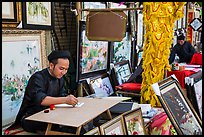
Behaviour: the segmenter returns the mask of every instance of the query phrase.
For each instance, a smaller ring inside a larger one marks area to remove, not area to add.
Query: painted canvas
[[[42,68],[41,43],[41,38],[40,34],[37,34],[30,36],[26,34],[13,35],[7,34],[3,34],[2,37],[2,128],[8,127],[10,125],[14,122],[22,101],[26,85],[30,76],[37,71]]]
[[[141,108],[137,108],[137,109],[132,110],[128,112],[125,112],[127,113],[123,115],[125,123],[127,134],[128,135],[145,135],[144,122],[142,116]]]
[[[123,60],[129,60],[130,62],[131,58],[131,40],[130,36],[128,32],[126,32],[126,36],[124,37],[122,41],[118,42],[114,42],[113,44],[114,48],[113,63],[115,63],[119,62]]]
[[[80,41],[78,45],[77,55],[78,54],[77,59],[78,57],[77,66],[78,70],[77,71],[77,81],[79,81],[89,77],[93,77],[102,74],[108,70],[109,66],[109,42],[107,41],[89,41],[86,35],[85,34],[86,23],[84,21],[80,21],[80,28],[79,32],[80,36]]]

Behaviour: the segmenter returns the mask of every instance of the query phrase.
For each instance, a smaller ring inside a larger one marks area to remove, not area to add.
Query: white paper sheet
[[[80,107],[85,104],[82,102],[78,102],[75,106],[67,104],[56,104],[55,107]]]

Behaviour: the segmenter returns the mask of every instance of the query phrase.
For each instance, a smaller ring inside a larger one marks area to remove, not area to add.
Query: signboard
[[[90,11],[88,15],[87,16],[86,25],[87,23],[86,30],[86,34],[87,38],[91,41],[122,41],[122,40],[125,36],[126,31],[127,15],[122,11],[100,11]]]
[[[202,22],[199,18],[195,18],[191,21],[190,25],[193,29],[194,31],[198,31],[201,27],[202,26]]]

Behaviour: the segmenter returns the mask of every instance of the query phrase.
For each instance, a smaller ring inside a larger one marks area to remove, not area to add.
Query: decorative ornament
[[[141,90],[141,97],[140,102],[145,104],[146,103],[150,104],[153,106],[151,107],[157,106],[161,106],[161,105],[158,99],[151,86],[153,84],[163,79],[164,79],[165,73],[168,70],[170,70],[170,67],[168,59],[169,58],[171,45],[173,42],[173,38],[174,30],[173,32],[174,22],[177,20],[182,17],[183,17],[183,7],[186,2],[144,2],[143,5],[143,10],[145,29],[146,33],[144,36],[143,62],[142,68],[143,68],[142,78],[143,78]]]

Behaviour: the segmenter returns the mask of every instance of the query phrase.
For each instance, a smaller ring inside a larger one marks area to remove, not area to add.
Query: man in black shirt
[[[69,67],[69,53],[65,51],[53,51],[49,54],[48,58],[49,62],[49,67],[35,73],[30,77],[28,84],[26,88],[22,104],[17,116],[16,121],[16,123],[20,123],[20,124],[24,130],[30,132],[45,131],[47,127],[47,123],[25,120],[25,118],[47,108],[52,104],[60,104],[64,103],[72,105],[76,105],[78,103],[78,99],[72,95],[68,95],[66,90],[64,88],[64,82],[63,75],[65,75],[66,74]]]
[[[177,44],[172,48],[171,53],[169,58],[169,62],[170,64],[174,62],[175,56],[177,54],[179,58],[179,59],[178,63],[182,63],[180,62],[186,63],[190,63],[190,62],[192,58],[194,53],[196,52],[194,48],[191,44],[190,42],[184,40],[185,38],[185,36],[183,35],[181,35],[177,37]]]

